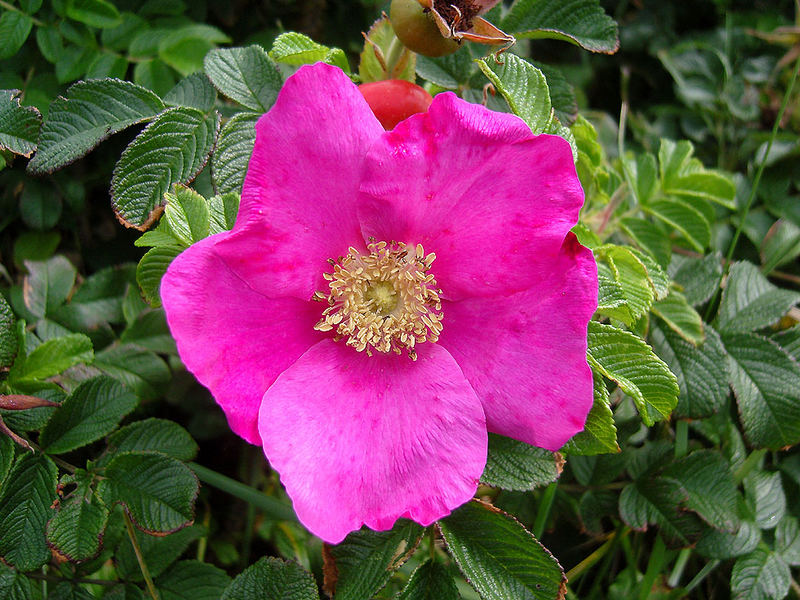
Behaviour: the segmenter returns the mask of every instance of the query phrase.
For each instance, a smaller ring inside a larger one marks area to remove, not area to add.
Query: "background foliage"
[[[800,8],[789,1],[625,2],[517,0],[495,8],[487,17],[520,41],[500,62],[469,45],[439,60],[404,54],[393,74],[522,116],[535,132],[555,132],[571,140],[587,200],[576,235],[596,253],[600,278],[600,307],[589,329],[589,362],[595,373],[595,404],[584,431],[554,454],[493,434],[479,498],[428,529],[404,520],[389,532],[356,531],[337,547],[324,546],[303,529],[260,451],[233,437],[209,395],[183,370],[159,306],[158,283],[171,259],[193,242],[233,226],[257,117],[271,106],[285,77],[298,65],[323,59],[368,82],[386,76],[379,55],[392,43],[382,1],[183,3],[179,0],[1,0],[0,10],[0,446],[0,598],[23,599],[315,599],[326,593],[338,599],[558,598],[781,598],[799,594],[800,370],[800,267],[800,92],[793,86],[800,52]]]

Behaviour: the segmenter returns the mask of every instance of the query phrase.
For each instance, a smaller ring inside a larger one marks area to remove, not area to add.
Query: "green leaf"
[[[650,426],[657,420],[668,417],[672,409],[676,406],[679,390],[676,379],[664,362],[656,356],[645,342],[630,332],[618,329],[612,326],[590,321],[588,331],[588,362],[595,370],[611,380],[616,382],[625,393],[632,397],[645,424]]]
[[[731,178],[720,171],[705,169],[700,161],[692,156],[694,149],[691,143],[685,140],[677,143],[667,139],[662,139],[659,151],[659,159],[662,190],[665,194],[693,199],[715,202],[731,210],[736,208],[735,200],[736,188]]]
[[[205,72],[219,92],[247,108],[259,113],[266,113],[274,102],[283,84],[282,76],[263,48],[257,44],[246,47],[212,49],[205,57],[204,62]]]
[[[319,596],[314,578],[297,563],[270,557],[265,557],[249,567],[236,577],[223,594],[221,600],[244,600],[276,598],[285,598],[289,600],[319,600]]]
[[[145,297],[152,307],[157,307],[161,306],[159,291],[161,279],[172,261],[176,256],[182,252],[183,248],[176,245],[174,246],[160,246],[153,248],[147,252],[138,265],[136,275],[137,281]]]
[[[783,488],[780,472],[755,471],[748,474],[743,481],[747,499],[754,513],[756,525],[761,529],[774,529],[785,516],[787,508],[786,496]]]
[[[667,297],[653,304],[651,311],[663,320],[666,325],[685,340],[696,346],[702,344],[705,339],[705,333],[702,318],[688,303],[685,297],[679,292],[672,290]]]
[[[438,523],[450,553],[469,582],[483,597],[499,600],[535,600],[563,598],[566,591],[566,578],[562,568],[553,556],[518,522],[498,509],[473,500],[466,504]]]
[[[155,584],[160,594],[161,600],[218,600],[230,582],[230,578],[223,570],[210,564],[194,560],[185,560],[175,564],[167,571],[157,578]]]
[[[121,221],[129,226],[144,230],[157,218],[165,194],[175,183],[189,183],[204,166],[215,142],[220,122],[219,115],[208,116],[195,109],[175,106],[164,111],[138,135],[123,153],[114,171],[111,185],[112,205]]]
[[[461,600],[454,580],[448,571],[440,563],[428,560],[417,568],[412,574],[402,592],[397,596],[397,600]]]
[[[77,494],[61,502],[56,513],[47,524],[46,532],[48,543],[60,556],[72,562],[82,562],[95,557],[99,553],[103,534],[108,516],[108,510],[97,503],[91,495],[87,498],[82,494]]]
[[[16,328],[16,321],[12,309],[4,297],[0,293],[0,373],[11,366],[17,353],[18,343]]]
[[[645,477],[624,487],[619,497],[619,510],[622,520],[633,529],[644,532],[650,525],[658,525],[661,532],[672,545],[689,545],[694,538],[699,535],[700,528],[695,516],[683,510],[681,506],[688,498],[688,494],[678,481],[667,477]]]
[[[546,78],[541,71],[523,59],[515,55],[508,53],[503,56],[503,61],[500,65],[493,58],[485,59],[480,59],[476,61],[481,70],[506,100],[513,113],[522,118],[531,129],[534,134],[538,134],[548,131],[553,119],[553,113]]]
[[[92,594],[78,584],[73,582],[65,581],[60,581],[47,596],[47,600],[94,600],[95,598]]]
[[[65,97],[58,97],[51,104],[41,129],[38,151],[28,165],[28,171],[35,174],[48,173],[60,168],[83,156],[111,135],[123,130],[132,125],[151,119],[164,108],[164,104],[155,94],[137,84],[117,79],[103,79],[79,82],[69,88]]]
[[[792,222],[784,219],[779,219],[770,228],[761,244],[760,251],[763,272],[768,274],[777,267],[795,260],[800,254],[800,228]]]
[[[784,598],[788,593],[791,581],[790,569],[779,556],[765,549],[759,548],[751,553],[738,559],[735,563],[731,574],[731,591],[735,599],[760,600],[776,600]]]
[[[644,219],[631,217],[620,218],[620,224],[623,229],[633,240],[637,244],[642,247],[645,251],[650,253],[656,261],[662,268],[666,268],[670,261],[671,255],[671,243],[668,236],[663,233],[660,228],[649,221]]]
[[[610,405],[609,394],[603,379],[599,374],[593,372],[594,399],[592,408],[589,413],[583,430],[571,438],[564,447],[563,451],[571,455],[591,455],[611,453],[615,453],[620,451],[617,441],[616,429]]]
[[[212,179],[217,193],[240,192],[242,188],[247,167],[255,142],[255,125],[260,115],[249,113],[239,113],[229,120],[222,128],[211,163]]]
[[[175,343],[166,322],[163,310],[146,310],[138,315],[134,321],[125,329],[120,337],[120,341],[124,344],[131,344],[161,354],[177,354]]]
[[[61,454],[86,445],[103,437],[115,429],[124,417],[138,405],[138,399],[119,383],[108,377],[99,376],[82,382],[64,402],[50,419],[41,432],[40,443],[44,450],[51,454]]]
[[[210,221],[210,233],[213,234],[233,229],[237,216],[240,202],[239,194],[232,192],[228,192],[221,195],[214,196],[209,199]]]
[[[143,61],[135,64],[134,69],[134,82],[139,85],[151,90],[156,94],[165,95],[171,91],[177,83],[177,78],[173,69],[160,59],[153,59]]]
[[[467,82],[474,70],[474,66],[471,56],[468,51],[462,51],[445,56],[432,58],[418,55],[415,69],[417,74],[424,79],[444,89],[455,90],[461,85]]]
[[[123,383],[144,401],[151,400],[162,396],[164,392],[164,387],[169,383],[171,375],[168,367],[162,358],[150,351],[138,347],[132,344],[116,344],[106,348],[95,355],[94,366]]]
[[[489,432],[488,454],[486,467],[481,477],[481,482],[487,485],[509,490],[527,491],[539,486],[546,485],[557,479],[561,473],[563,461],[558,454],[509,438],[495,434]]]
[[[502,22],[501,28],[519,37],[537,39],[546,38],[567,41],[590,51],[612,54],[619,48],[619,42],[616,22],[603,11],[598,0],[518,0]]]
[[[194,501],[198,492],[198,481],[192,470],[178,460],[159,454],[147,454],[128,453],[117,455],[106,467],[104,473],[105,478],[98,483],[97,494],[108,507],[117,502],[122,504],[139,529],[146,533],[157,534],[171,533],[191,524],[194,517]]]
[[[203,58],[213,49],[217,43],[230,43],[231,39],[220,30],[209,25],[193,23],[185,25],[160,38],[158,49],[158,57],[165,63],[180,73],[185,76],[203,69]]]
[[[765,338],[754,334],[722,334],[722,341],[729,356],[730,383],[738,403],[740,417],[746,437],[754,446],[778,449],[797,443],[800,439],[800,389],[797,384],[800,379],[800,367],[781,347]]]
[[[41,115],[35,107],[24,107],[20,105],[19,90],[0,90],[0,150],[6,150],[16,154],[28,157],[36,150],[41,122]]]
[[[737,531],[740,525],[737,509],[738,491],[728,462],[719,452],[712,450],[697,450],[687,456],[673,462],[665,470],[663,474],[678,481],[687,492],[686,508],[693,511],[714,528],[731,533]]]
[[[31,313],[38,317],[43,317],[51,312],[63,303],[68,296],[75,282],[76,270],[64,256],[59,255],[51,258],[46,261],[26,261],[25,265],[28,273],[23,282],[23,296],[26,306]]]
[[[182,185],[176,184],[171,192],[165,193],[166,206],[164,216],[169,226],[171,231],[182,244],[187,247],[209,235],[209,223],[210,219],[208,201],[195,191]]]
[[[62,372],[75,365],[83,363],[89,363],[93,360],[94,356],[91,340],[83,334],[70,334],[65,336],[51,339],[39,345],[22,361],[18,359],[13,366],[9,375],[11,381],[16,382],[45,379]]]
[[[611,276],[610,286],[613,291],[610,297],[614,299],[608,307],[609,301],[602,293],[603,301],[601,310],[606,307],[611,308],[616,308],[622,304],[628,309],[624,313],[620,310],[610,311],[610,315],[618,318],[629,325],[647,313],[655,297],[654,287],[644,264],[631,248],[608,244],[595,248],[595,255],[599,260],[603,260],[609,265],[609,270],[603,271],[604,285],[609,286],[607,275]],[[618,304],[616,298],[620,298],[622,302]]]
[[[15,444],[8,435],[0,435],[0,492],[2,492],[4,482],[7,475],[10,470],[14,460],[15,454]]]
[[[28,227],[42,231],[54,227],[60,218],[62,209],[62,200],[56,188],[50,184],[34,179],[25,182],[19,203],[20,215],[23,221]]]
[[[66,14],[70,18],[83,23],[91,27],[100,28],[110,28],[118,26],[122,23],[121,15],[115,6],[105,0],[67,0],[66,5]]]
[[[269,55],[274,61],[296,66],[321,62],[325,62],[337,66],[347,73],[350,72],[349,64],[343,51],[338,48],[331,48],[317,43],[307,36],[296,32],[286,32],[278,36],[275,40]]]
[[[364,48],[360,54],[359,69],[359,75],[363,83],[378,81],[386,79],[402,79],[416,83],[415,67],[418,56],[407,48],[403,47],[391,70],[387,71],[390,66],[386,61],[393,49],[393,45],[398,43],[389,19],[384,16],[373,23],[365,37]]]
[[[683,292],[686,299],[691,305],[696,306],[703,304],[709,300],[715,292],[722,276],[722,262],[719,253],[713,253],[701,258],[696,258],[674,255],[670,268],[670,272],[675,282],[683,287]]]
[[[719,336],[711,327],[706,329],[707,336],[703,344],[696,346],[686,341],[671,330],[656,322],[652,322],[650,334],[654,350],[664,360],[676,377],[680,391],[678,403],[675,409],[675,416],[679,418],[699,419],[713,416],[724,407],[729,395],[727,357]]]
[[[760,529],[751,521],[742,520],[738,531],[734,534],[728,533],[711,528],[706,529],[695,547],[702,556],[723,560],[750,553],[756,548],[761,540]]]
[[[726,288],[723,292],[717,319],[721,333],[744,333],[769,326],[776,322],[788,312],[791,307],[800,302],[800,296],[797,292],[778,288],[769,282],[754,264],[746,262],[737,262],[731,266]]]
[[[68,304],[62,306],[55,310],[51,316],[54,320],[72,330],[77,330],[89,332],[105,324],[122,322],[123,318],[122,305],[123,299],[135,276],[134,266],[128,264],[103,269],[88,277],[73,295]]]
[[[652,202],[642,208],[678,231],[695,250],[702,253],[710,244],[711,236],[711,227],[709,222],[698,209],[684,201],[673,198],[666,198]]]
[[[0,596],[6,600],[34,600],[42,597],[34,593],[37,589],[32,584],[30,579],[20,572],[7,566],[0,561]]]
[[[208,536],[207,527],[195,524],[165,536],[159,535],[148,535],[137,530],[133,531],[145,562],[148,566],[152,577],[158,577],[183,555],[191,544],[201,538]],[[115,554],[115,566],[120,577],[126,580],[135,581],[142,581],[143,577],[139,563],[129,538],[125,536],[120,542]]]
[[[45,526],[52,513],[51,505],[56,498],[57,468],[50,459],[43,455],[26,454],[15,464],[0,494],[0,556],[7,563],[21,571],[31,571],[39,568],[49,561],[51,557],[45,539]]]
[[[216,91],[209,81],[209,79],[202,73],[194,73],[179,81],[164,97],[164,102],[168,105],[195,108],[205,113],[210,111],[215,105],[217,97]]]
[[[113,453],[135,452],[139,453],[150,452],[161,453],[179,460],[186,461],[194,459],[198,451],[198,446],[189,433],[177,423],[163,419],[152,418],[135,422],[122,428],[110,435],[108,439],[109,451]]]
[[[119,584],[110,588],[111,589],[102,596],[103,600],[148,600],[143,591],[138,587],[129,583],[124,584]]]
[[[349,534],[341,544],[329,547],[329,568],[336,568],[337,578],[333,584],[336,600],[360,600],[373,597],[387,583],[393,572],[401,566],[414,551],[423,532],[422,528],[412,521],[400,519],[390,531],[377,532],[365,529]]]
[[[19,51],[27,39],[33,25],[33,19],[29,16],[20,12],[9,10],[4,10],[0,17],[0,60],[11,58]]]

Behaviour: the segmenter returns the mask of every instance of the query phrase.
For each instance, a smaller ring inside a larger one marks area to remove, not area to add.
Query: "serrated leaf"
[[[722,266],[721,257],[716,252],[701,258],[694,258],[678,255],[673,256],[669,271],[675,282],[682,286],[684,295],[689,303],[695,307],[708,301],[715,292],[722,276]]]
[[[111,345],[95,355],[94,366],[124,384],[144,401],[154,399],[163,395],[163,387],[169,383],[171,375],[168,367],[162,358],[152,352],[131,344]]]
[[[736,207],[734,199],[736,192],[735,186],[731,178],[720,171],[705,169],[700,161],[692,157],[694,148],[691,142],[684,140],[676,143],[668,139],[662,139],[659,151],[659,161],[662,190],[665,194],[708,201],[715,202],[733,211]]]
[[[671,255],[671,243],[668,237],[655,225],[649,221],[644,219],[631,217],[620,218],[620,224],[623,229],[634,241],[638,245],[651,254],[656,261],[662,268],[666,268],[670,261]]]
[[[598,259],[605,260],[609,267],[612,278],[616,285],[612,289],[618,290],[622,297],[629,314],[628,319],[621,319],[629,325],[642,316],[649,310],[655,297],[655,293],[646,268],[638,256],[633,253],[632,249],[611,244],[606,244],[595,249],[595,253]],[[613,313],[614,316],[621,317],[622,313]]]
[[[401,566],[414,551],[423,532],[423,528],[410,520],[400,519],[390,531],[378,532],[365,529],[349,534],[341,544],[329,547],[330,562],[325,568],[334,569],[338,577],[333,583],[326,579],[325,586],[328,591],[335,590],[336,600],[360,600],[374,596],[380,589],[384,587],[394,571]]]
[[[645,342],[633,334],[612,326],[590,321],[588,331],[588,363],[598,372],[618,384],[625,393],[632,397],[644,422],[649,426],[657,420],[668,417],[672,409],[676,406],[679,390],[676,379],[664,362],[656,356]]]
[[[622,520],[633,529],[644,531],[651,525],[657,525],[670,545],[689,545],[700,533],[699,520],[691,513],[681,510],[681,506],[688,498],[688,492],[675,479],[660,477],[646,477],[625,486],[619,497],[619,510]]]
[[[590,51],[612,54],[619,48],[619,42],[616,22],[603,11],[598,0],[520,0],[515,2],[500,27],[518,37],[538,39],[545,38],[556,39],[572,43]]]
[[[89,332],[105,324],[117,323],[123,320],[122,303],[127,290],[134,278],[135,272],[133,265],[128,264],[109,267],[99,271],[88,277],[73,295],[69,302],[55,310],[51,316],[54,321],[71,329]]]
[[[144,592],[138,587],[132,584],[129,583],[125,584],[119,584],[110,588],[111,589],[102,596],[103,600],[148,600]]]
[[[454,580],[448,571],[440,563],[428,560],[417,568],[412,574],[405,587],[397,597],[397,600],[461,600]]]
[[[650,203],[643,209],[677,230],[696,251],[702,252],[709,246],[711,238],[711,228],[710,224],[703,214],[693,206],[682,200],[674,198],[665,198]]]
[[[737,400],[741,420],[746,437],[754,446],[778,449],[797,443],[800,439],[800,389],[797,384],[800,379],[800,367],[780,346],[756,334],[722,334],[722,341],[729,357],[730,383]]]
[[[682,338],[696,346],[702,344],[705,339],[705,332],[702,319],[698,313],[688,303],[685,297],[679,292],[672,290],[667,297],[654,303],[650,311],[662,319],[665,324]]]
[[[122,504],[139,529],[147,533],[170,533],[191,524],[194,517],[194,501],[198,492],[198,481],[191,469],[179,461],[161,454],[147,454],[127,453],[117,455],[106,467],[104,473],[105,478],[98,483],[97,494],[108,507],[117,502]]]
[[[717,319],[721,333],[743,333],[766,327],[774,323],[787,313],[789,309],[800,301],[800,296],[797,292],[778,288],[769,282],[754,264],[746,262],[737,262],[731,266],[726,286],[723,292]]]
[[[210,223],[210,233],[214,234],[233,229],[237,217],[240,201],[239,194],[234,192],[228,192],[221,195],[216,195],[209,199]]]
[[[42,597],[35,594],[36,588],[33,587],[31,580],[22,573],[4,564],[0,560],[0,597],[6,600],[35,600]]]
[[[194,73],[179,81],[164,97],[164,102],[170,106],[179,106],[195,108],[203,112],[208,112],[214,107],[217,97],[216,91],[210,82],[207,76],[202,73]]]
[[[593,372],[594,399],[592,408],[589,413],[583,430],[571,438],[564,447],[563,451],[571,455],[591,455],[620,452],[617,440],[617,432],[610,406],[609,394],[602,376]]]
[[[426,57],[422,55],[417,56],[415,69],[417,74],[424,79],[444,89],[456,90],[461,85],[467,82],[474,69],[473,61],[469,52],[463,51],[440,57]]]
[[[680,395],[674,414],[679,418],[701,419],[712,416],[722,409],[729,396],[727,358],[719,336],[711,327],[706,329],[707,334],[705,342],[698,346],[687,342],[670,329],[654,321],[651,325],[650,334],[654,350],[666,363],[675,375],[680,389]]]
[[[4,10],[0,17],[0,60],[11,58],[16,54],[26,41],[33,25],[33,19],[29,16],[15,10]]]
[[[16,328],[16,321],[11,307],[2,295],[0,295],[0,372],[6,369],[12,364],[17,353],[18,344]]]
[[[293,600],[319,600],[319,596],[314,578],[297,563],[270,557],[264,557],[238,575],[223,593],[221,600],[249,600],[259,598],[285,598]]]
[[[698,553],[705,557],[723,560],[750,553],[756,548],[761,540],[760,529],[751,521],[742,520],[738,531],[734,534],[728,533],[711,528],[706,529],[703,533],[696,546]]]
[[[50,552],[45,541],[45,526],[52,513],[51,504],[56,498],[57,468],[50,459],[43,455],[26,454],[15,464],[0,494],[0,555],[4,561],[22,571],[32,571],[44,565],[50,558]]]
[[[800,227],[790,221],[779,219],[770,228],[760,246],[760,251],[763,272],[768,274],[777,267],[795,260],[800,254]]]
[[[779,600],[785,597],[788,593],[791,581],[791,574],[788,566],[775,554],[764,549],[758,548],[751,553],[738,559],[734,564],[731,576],[731,585],[732,597],[736,600]]]
[[[5,479],[10,470],[14,460],[15,454],[15,444],[8,435],[0,435],[0,493],[2,492]]]
[[[18,96],[21,93],[17,90],[0,90],[0,150],[6,150],[16,154],[28,157],[36,150],[41,122],[41,115],[35,107],[21,106]]]
[[[536,487],[548,484],[557,479],[560,475],[563,461],[557,453],[546,450],[509,438],[495,434],[489,433],[488,455],[485,469],[480,479],[484,484],[508,490],[528,491]]]
[[[320,62],[325,62],[337,66],[347,73],[350,72],[349,64],[343,51],[338,48],[331,48],[317,43],[307,36],[296,32],[285,32],[276,38],[268,55],[275,61],[295,66]]]
[[[194,560],[185,560],[175,564],[155,581],[156,587],[160,594],[161,600],[218,600],[230,582],[230,578],[223,570],[210,564]]]
[[[176,257],[183,251],[182,247],[176,245],[174,246],[161,246],[155,247],[148,251],[142,259],[137,267],[136,275],[137,281],[145,297],[152,307],[161,307],[161,302],[159,291],[161,279],[172,261]]]
[[[91,340],[83,334],[70,334],[65,336],[51,339],[39,345],[22,361],[18,359],[10,371],[9,378],[15,382],[46,379],[78,364],[92,362],[94,355]]]
[[[484,597],[499,600],[538,600],[563,598],[566,591],[566,579],[563,570],[555,558],[515,519],[495,508],[473,500],[437,523],[450,553],[471,585]]]
[[[164,218],[167,222],[171,231],[182,244],[187,247],[209,235],[209,222],[210,218],[208,201],[198,193],[190,188],[180,185],[175,185],[172,191],[165,194],[167,205],[164,212]]]
[[[362,82],[372,82],[387,79],[402,79],[416,83],[415,67],[417,55],[404,46],[392,65],[385,64],[394,44],[398,43],[392,27],[387,17],[383,17],[375,21],[366,34],[364,47],[360,54],[359,73]]]
[[[99,553],[103,533],[108,516],[108,510],[96,503],[91,496],[87,498],[79,495],[66,500],[62,501],[55,515],[48,521],[46,531],[48,543],[58,554],[71,562],[82,562],[94,557]]]
[[[237,192],[241,191],[248,163],[252,154],[255,141],[255,125],[260,115],[250,113],[239,113],[229,120],[222,129],[217,144],[211,163],[212,179],[217,193]]]
[[[274,102],[283,84],[283,80],[279,71],[262,47],[257,44],[246,47],[220,48],[212,50],[205,56],[204,63],[205,72],[219,92],[243,106],[259,113],[266,113]]]
[[[164,195],[176,183],[189,183],[204,166],[215,142],[219,126],[219,114],[208,116],[195,109],[175,106],[164,111],[138,135],[123,153],[114,171],[111,185],[112,205],[119,219],[127,225],[144,231],[155,219],[162,205]]]
[[[186,461],[194,459],[198,451],[198,446],[187,431],[175,422],[163,419],[152,418],[135,422],[122,428],[110,435],[108,439],[109,451],[113,453],[136,452],[154,452],[161,453],[179,460]]]
[[[161,354],[177,354],[175,342],[169,331],[163,310],[146,310],[139,314],[133,322],[125,329],[120,337],[120,341],[124,344],[131,344]]]
[[[52,102],[42,125],[37,153],[28,164],[28,171],[37,174],[51,172],[66,165],[83,156],[109,136],[135,124],[149,120],[163,110],[164,104],[153,92],[133,83],[116,79],[102,79],[79,82],[69,88],[65,97],[58,97]]]
[[[40,443],[46,453],[61,454],[86,445],[103,437],[115,429],[124,417],[132,411],[138,404],[137,398],[119,383],[108,377],[100,376],[82,382],[64,402],[50,419],[41,432]]]
[[[503,56],[503,63],[499,64],[492,58],[488,59],[480,59],[476,61],[481,70],[505,99],[512,111],[526,122],[534,134],[538,134],[548,131],[553,119],[553,113],[546,78],[542,72],[524,59],[510,53]]]
[[[686,456],[673,462],[665,470],[663,474],[678,481],[687,492],[686,507],[696,513],[706,522],[717,529],[731,533],[737,531],[740,525],[737,509],[738,492],[728,461],[719,453],[713,450],[697,450]]]
[[[152,577],[158,577],[183,555],[192,543],[208,534],[207,528],[201,525],[195,524],[165,536],[161,535],[149,535],[136,530],[134,532],[142,555]],[[114,556],[116,569],[121,578],[132,581],[142,581],[143,577],[139,563],[128,536],[121,540]]]
[[[44,317],[62,304],[69,295],[75,282],[76,271],[72,264],[63,256],[59,255],[51,258],[46,261],[26,261],[25,266],[29,273],[23,281],[23,299],[28,310],[37,317]]]
[[[756,525],[761,529],[774,529],[785,516],[787,507],[786,497],[779,472],[756,471],[748,474],[743,481],[747,499],[754,513]]]

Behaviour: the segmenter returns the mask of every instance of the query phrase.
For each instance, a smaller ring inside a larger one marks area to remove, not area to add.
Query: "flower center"
[[[420,243],[413,248],[397,242],[376,242],[372,238],[367,246],[369,254],[363,254],[351,246],[346,256],[328,260],[333,265],[333,272],[322,275],[329,283],[330,293],[315,292],[313,299],[327,302],[322,318],[314,327],[320,331],[335,331],[334,340],[346,339],[346,344],[371,356],[372,351],[401,354],[405,349],[412,360],[416,360],[415,345],[427,341],[436,342],[442,330],[441,294],[433,275],[428,271],[435,258],[435,253],[425,254]]]

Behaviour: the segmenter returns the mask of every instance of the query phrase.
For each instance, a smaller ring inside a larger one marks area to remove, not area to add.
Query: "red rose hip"
[[[359,89],[372,111],[386,130],[391,130],[401,121],[414,114],[427,111],[432,101],[432,96],[420,86],[405,80],[384,80],[359,85]]]

